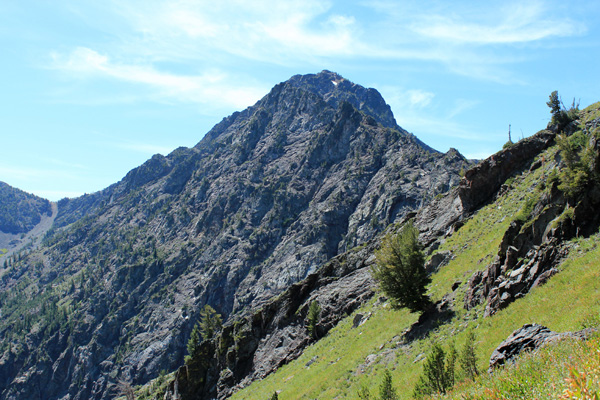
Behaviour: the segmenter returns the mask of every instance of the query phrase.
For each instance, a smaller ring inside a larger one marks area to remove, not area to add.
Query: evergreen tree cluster
[[[455,385],[456,382],[462,377],[473,380],[479,373],[477,366],[477,359],[475,347],[476,336],[472,330],[468,332],[464,345],[458,353],[452,341],[449,345],[448,350],[445,351],[439,343],[433,343],[432,347],[427,357],[423,367],[423,372],[413,391],[413,396],[418,399],[435,394],[444,394]],[[461,368],[461,372],[457,374],[456,367],[457,361]]]
[[[193,328],[187,343],[188,356],[186,358],[186,363],[188,363],[192,360],[198,358],[200,355],[200,346],[203,341],[212,339],[216,333],[222,328],[222,317],[209,305],[205,305],[200,314],[200,318]]]

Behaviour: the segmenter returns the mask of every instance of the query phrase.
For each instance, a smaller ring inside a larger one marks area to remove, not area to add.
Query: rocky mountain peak
[[[296,75],[289,79],[286,83],[295,87],[302,88],[310,91],[320,96],[330,105],[335,108],[338,108],[339,104],[344,101],[348,102],[358,110],[373,117],[379,123],[387,127],[398,128],[391,109],[377,90],[372,88],[365,88],[346,79],[334,72],[324,70],[317,74]]]
[[[237,143],[244,147],[253,147],[267,131],[269,126],[277,125],[279,133],[284,126],[291,131],[302,129],[315,133],[321,131],[325,124],[339,110],[343,109],[346,103],[356,110],[369,118],[369,123],[373,125],[380,124],[388,128],[393,128],[404,134],[409,134],[398,126],[390,107],[376,89],[363,87],[348,80],[336,73],[325,70],[317,74],[295,75],[288,80],[278,84],[266,95],[254,105],[241,112],[237,112],[225,118],[205,135],[202,141],[194,147],[209,152],[214,151],[215,144]],[[422,142],[418,141],[422,148],[433,151]],[[346,117],[350,110],[346,108]]]
[[[469,161],[435,152],[398,127],[387,104],[376,90],[363,88],[327,70],[318,74],[298,75],[278,85],[253,106],[223,119],[193,148],[179,148],[167,156],[155,156],[104,191],[76,199],[59,202],[59,214],[43,245],[14,265],[0,280],[0,291],[20,287],[9,307],[3,307],[0,331],[25,343],[0,365],[0,375],[9,378],[0,382],[0,393],[20,398],[31,398],[33,388],[47,386],[49,398],[111,399],[111,387],[121,378],[140,385],[157,376],[160,370],[172,370],[183,362],[188,337],[204,305],[210,305],[229,320],[252,313],[272,298],[316,271],[336,255],[370,240],[385,228],[459,182],[459,170],[469,165]],[[69,315],[55,324],[49,311],[44,315],[37,306],[42,300],[61,308]],[[28,335],[29,324],[16,325],[22,306],[30,323],[48,327],[41,336]],[[49,363],[37,363],[28,354],[44,357],[40,349],[52,348]]]

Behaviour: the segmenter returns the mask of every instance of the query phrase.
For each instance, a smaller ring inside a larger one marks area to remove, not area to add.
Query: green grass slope
[[[428,293],[436,301],[444,297],[453,304],[455,315],[450,321],[430,331],[426,337],[408,342],[403,341],[402,335],[417,319],[417,315],[404,310],[392,310],[387,302],[376,299],[355,313],[371,316],[362,326],[352,328],[354,314],[347,317],[325,337],[305,350],[302,356],[261,381],[252,384],[234,395],[233,399],[268,399],[277,391],[279,399],[357,399],[360,388],[368,388],[373,398],[378,398],[378,392],[384,369],[391,370],[394,384],[401,399],[411,399],[414,386],[422,372],[424,358],[435,341],[446,346],[453,340],[459,348],[464,341],[469,328],[475,331],[479,369],[485,372],[492,350],[513,331],[526,323],[536,322],[547,326],[554,331],[578,330],[598,314],[600,301],[600,237],[596,235],[571,241],[570,257],[559,267],[560,272],[545,285],[538,288],[491,317],[483,317],[483,304],[467,312],[462,305],[468,279],[475,271],[484,269],[493,259],[504,234],[510,223],[531,203],[530,199],[539,197],[539,187],[554,165],[546,163],[533,172],[526,172],[507,181],[508,189],[493,202],[479,211],[440,246],[440,250],[451,250],[455,257],[451,262],[434,275]],[[488,388],[494,387],[482,378],[478,384],[459,384],[453,396],[468,398],[490,398]],[[555,374],[552,383],[544,382],[537,386],[544,389],[555,387],[555,393],[562,393],[569,368],[563,368],[563,374]],[[544,160],[552,160],[557,150],[553,147],[544,153]],[[513,386],[528,386],[527,382],[515,382]],[[525,395],[510,398],[537,398]],[[451,289],[453,285],[458,286],[455,292]]]

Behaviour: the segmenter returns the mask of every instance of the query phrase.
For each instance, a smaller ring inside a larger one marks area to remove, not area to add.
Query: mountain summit
[[[0,359],[0,390],[3,398],[40,398],[113,399],[116,385],[121,379],[138,385],[158,376],[160,370],[173,370],[183,362],[189,335],[204,305],[210,305],[228,321],[251,312],[340,253],[366,242],[385,228],[459,182],[459,171],[471,163],[454,150],[444,154],[434,151],[397,126],[390,109],[377,91],[354,84],[334,73],[327,71],[314,75],[298,75],[278,85],[253,106],[221,120],[194,148],[179,148],[167,156],[157,155],[127,174],[123,180],[98,193],[59,202],[58,216],[40,248],[20,254],[0,281],[2,317],[0,324],[4,354]]]
[[[333,108],[338,108],[340,103],[344,101],[349,102],[353,107],[362,112],[373,117],[376,121],[384,126],[392,128],[398,128],[390,107],[385,101],[378,91],[372,88],[364,88],[345,79],[336,73],[325,70],[318,74],[296,75],[285,83],[290,85],[310,91],[320,96]]]

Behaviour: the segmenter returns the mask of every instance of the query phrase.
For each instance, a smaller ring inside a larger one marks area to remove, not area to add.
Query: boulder
[[[535,323],[527,324],[516,330],[494,350],[490,358],[488,373],[492,373],[495,368],[510,362],[514,362],[516,358],[524,351],[533,351],[550,342],[565,338],[584,339],[588,339],[596,329],[589,328],[575,332],[569,332],[557,333],[544,326]]]
[[[434,254],[433,254],[429,261],[425,264],[425,268],[427,273],[431,274],[436,272],[442,267],[449,263],[453,259],[453,255],[451,251],[440,251]]]

